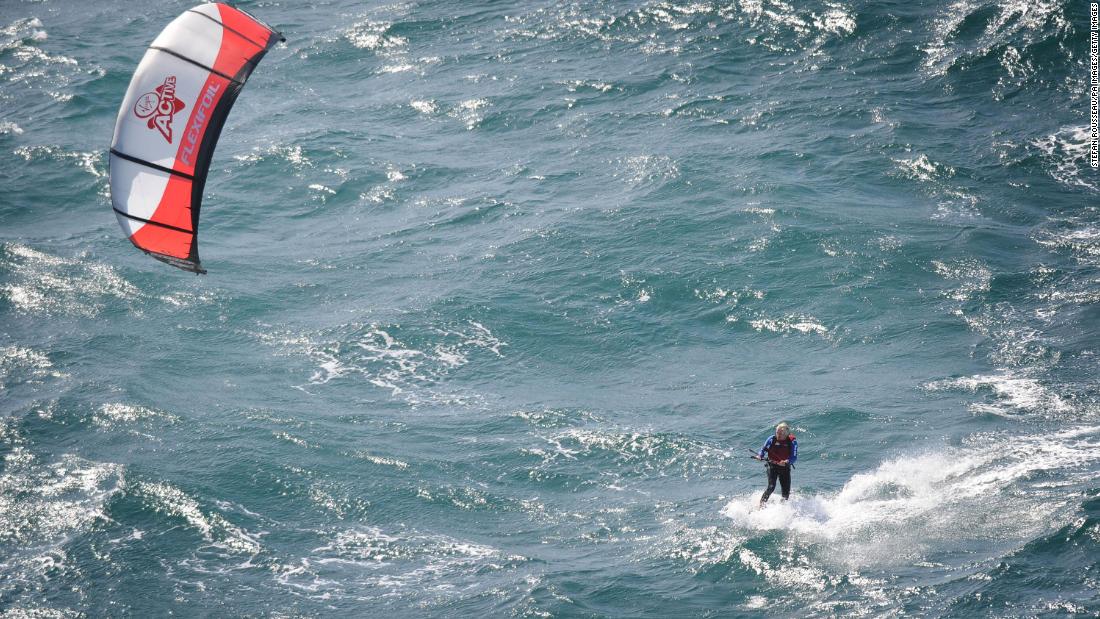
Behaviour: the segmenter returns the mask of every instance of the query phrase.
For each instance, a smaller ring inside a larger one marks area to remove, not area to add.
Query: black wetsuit
[[[791,482],[791,474],[789,465],[784,466],[768,462],[766,465],[768,478],[768,485],[761,499],[761,503],[766,502],[775,489],[777,478],[781,486],[782,498],[785,500],[789,498]]]

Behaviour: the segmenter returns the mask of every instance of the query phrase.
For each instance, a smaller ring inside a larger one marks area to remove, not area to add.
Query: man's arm
[[[758,455],[761,460],[767,460],[767,453],[771,446],[774,440],[774,437],[769,437],[765,442],[763,446],[760,450]]]
[[[798,445],[797,440],[791,440],[791,453],[789,458],[788,463],[793,465],[796,462],[798,453]]]

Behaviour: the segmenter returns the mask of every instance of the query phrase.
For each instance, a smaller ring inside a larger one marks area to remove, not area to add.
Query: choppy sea
[[[1062,617],[1100,614],[1100,175],[1088,164],[1089,6],[1084,0],[893,2],[833,0],[435,2],[263,1],[239,4],[286,35],[255,70],[227,122],[206,185],[199,241],[206,277],[149,260],[126,241],[110,208],[106,157],[120,100],[147,45],[188,2],[2,1],[0,14],[0,613],[7,617],[326,616],[677,617]],[[791,502],[754,511],[764,472],[749,456],[783,419],[801,443]]]

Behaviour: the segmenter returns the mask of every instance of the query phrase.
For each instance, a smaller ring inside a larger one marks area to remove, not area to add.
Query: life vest
[[[773,441],[767,452],[767,459],[772,462],[780,462],[790,459],[793,449],[792,443],[796,440],[794,434],[788,434],[787,438],[782,441],[773,437]]]

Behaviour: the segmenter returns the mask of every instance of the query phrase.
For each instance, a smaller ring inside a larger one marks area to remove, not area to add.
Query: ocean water
[[[868,617],[1059,617],[1100,614],[1100,176],[1088,163],[1088,2],[1073,0],[906,2],[819,0],[488,2],[241,2],[287,37],[257,68],[230,116],[210,169],[201,224],[202,277],[151,260],[128,244],[111,213],[105,159],[119,103],[144,48],[189,3],[4,0],[0,7],[0,610],[7,617],[135,616]],[[765,477],[749,457],[779,420],[790,420],[801,446],[791,502],[753,511]]]

